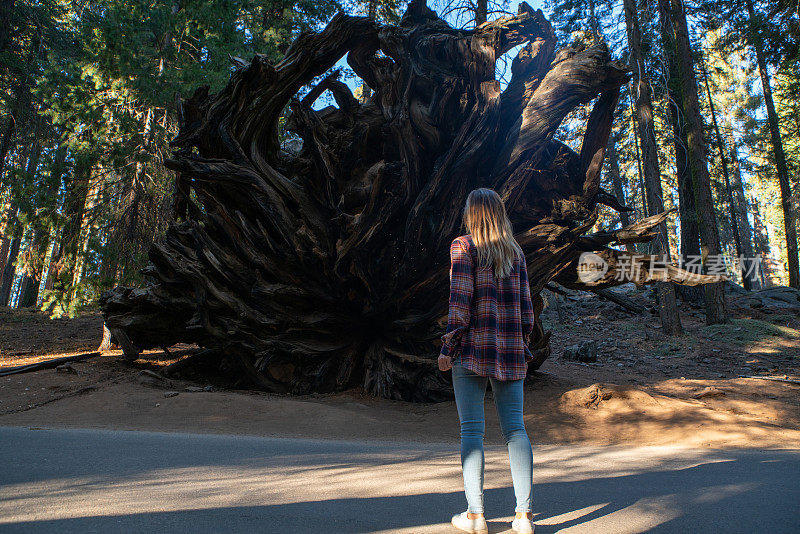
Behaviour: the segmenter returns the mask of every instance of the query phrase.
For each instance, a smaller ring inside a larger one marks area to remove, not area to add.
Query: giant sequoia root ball
[[[631,258],[608,244],[651,240],[667,214],[660,214],[617,231],[587,235],[597,217],[598,203],[627,210],[599,187],[601,167],[620,88],[629,78],[629,68],[611,58],[603,42],[556,51],[556,36],[543,14],[522,2],[517,15],[486,22],[471,30],[453,29],[421,1],[413,0],[398,26],[381,25],[367,18],[337,14],[322,32],[300,34],[277,65],[258,55],[249,62],[240,61],[227,86],[214,95],[205,86],[177,105],[181,132],[173,142],[175,155],[164,163],[176,176],[176,220],[150,249],[145,288],[116,287],[100,298],[107,327],[130,359],[145,349],[183,342],[196,343],[220,357],[234,358],[254,385],[271,391],[296,393],[329,392],[360,386],[373,395],[412,401],[436,401],[453,397],[448,377],[435,366],[447,318],[449,245],[462,232],[461,211],[469,190],[490,186],[502,196],[526,259],[537,319],[530,345],[535,370],[549,354],[549,334],[542,329],[540,291],[551,280],[573,288],[599,288],[620,283],[671,280],[693,284],[709,281],[674,268],[652,275],[645,269],[621,274],[619,266]],[[552,137],[571,110],[594,101],[579,154]],[[359,102],[331,69],[346,53],[349,66],[369,86],[368,97]],[[588,282],[577,277],[577,261],[588,250],[610,263],[607,273]],[[497,59],[519,45],[505,89],[494,76]],[[311,106],[327,89],[337,104],[316,110]],[[295,135],[301,142],[280,144],[282,135]],[[300,99],[297,92],[317,80],[317,84]]]

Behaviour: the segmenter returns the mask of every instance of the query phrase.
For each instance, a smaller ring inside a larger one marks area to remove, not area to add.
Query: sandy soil
[[[785,311],[736,309],[732,324],[706,327],[699,312],[687,308],[682,315],[686,335],[666,340],[659,332],[657,316],[633,316],[596,297],[575,296],[553,300],[543,316],[546,328],[553,330],[553,355],[526,385],[526,425],[534,443],[546,444],[627,445],[682,444],[688,446],[797,448],[800,444],[800,385],[739,376],[800,377],[800,316]],[[189,373],[193,379],[161,380],[148,373],[180,358],[173,348],[171,355],[152,350],[134,363],[125,363],[115,351],[62,368],[0,377],[0,425],[107,428],[329,438],[451,442],[458,441],[458,420],[454,402],[424,405],[370,398],[357,389],[337,394],[294,397],[243,390],[207,375]],[[99,344],[102,320],[97,313],[53,322],[38,312],[0,308],[0,366],[6,367],[93,350]],[[563,348],[585,340],[596,340],[599,346],[597,363],[582,363],[562,359]],[[490,392],[487,396],[487,443],[502,443]]]

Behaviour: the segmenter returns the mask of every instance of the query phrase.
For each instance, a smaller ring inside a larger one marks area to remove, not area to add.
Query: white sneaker
[[[515,518],[512,523],[512,529],[515,533],[522,534],[532,534],[535,528],[532,520],[526,517],[520,518]]]
[[[488,527],[485,518],[481,517],[474,519],[469,519],[467,516],[467,511],[454,515],[451,521],[452,525],[461,530],[474,534],[488,534]]]

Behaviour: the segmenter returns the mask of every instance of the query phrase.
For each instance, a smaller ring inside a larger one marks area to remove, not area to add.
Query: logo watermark
[[[704,264],[702,255],[696,254],[684,256],[678,255],[671,260],[665,255],[647,255],[634,253],[617,257],[614,272],[614,281],[638,280],[646,273],[647,277],[658,279],[667,276],[670,267],[677,266],[693,275],[728,276],[735,272],[755,282],[759,280],[759,273],[763,258],[759,256],[748,257],[743,255],[733,256],[722,254],[708,255]],[[584,283],[593,283],[603,278],[609,272],[609,264],[603,257],[591,252],[583,252],[579,258],[577,269],[578,279]]]
[[[600,256],[591,252],[583,252],[580,256],[577,269],[579,280],[584,283],[591,283],[601,279],[608,272],[609,268],[608,262]]]

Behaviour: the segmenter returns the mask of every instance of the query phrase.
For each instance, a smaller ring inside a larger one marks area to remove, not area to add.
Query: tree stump
[[[627,282],[675,281],[692,285],[718,280],[670,268],[624,272],[619,266],[631,263],[631,255],[607,245],[652,240],[667,214],[660,214],[623,229],[586,235],[596,221],[599,203],[627,211],[614,197],[600,188],[600,173],[620,86],[629,79],[628,67],[612,59],[604,42],[557,50],[555,33],[543,14],[522,2],[517,15],[486,22],[471,31],[451,28],[421,1],[412,0],[399,25],[381,25],[368,18],[337,14],[321,33],[302,33],[275,66],[258,54],[248,63],[240,60],[227,86],[214,95],[205,86],[178,104],[180,131],[166,166],[175,171],[184,219],[171,224],[165,236],[150,247],[145,288],[117,287],[100,297],[106,324],[129,358],[143,350],[187,341],[235,358],[257,386],[271,391],[301,394],[336,391],[360,385],[372,395],[411,401],[437,401],[453,397],[449,378],[437,370],[436,361],[447,318],[450,242],[461,233],[461,212],[468,191],[481,186],[494,188],[504,200],[526,258],[537,319],[530,347],[536,358],[529,369],[536,369],[549,355],[548,337],[538,316],[544,305],[539,293],[550,280],[575,288],[600,288]],[[575,107],[594,101],[579,154],[552,137],[561,122]],[[343,55],[372,91],[367,101],[358,102],[333,71],[300,100],[298,90],[329,71]],[[503,91],[495,76],[496,59],[523,44],[513,61],[511,80]],[[594,252],[609,268],[588,281],[577,271],[584,252]],[[302,138],[302,148],[288,151],[279,141],[281,128]],[[312,104],[327,89],[338,104],[314,111]],[[648,255],[637,260],[646,267],[658,260]]]

